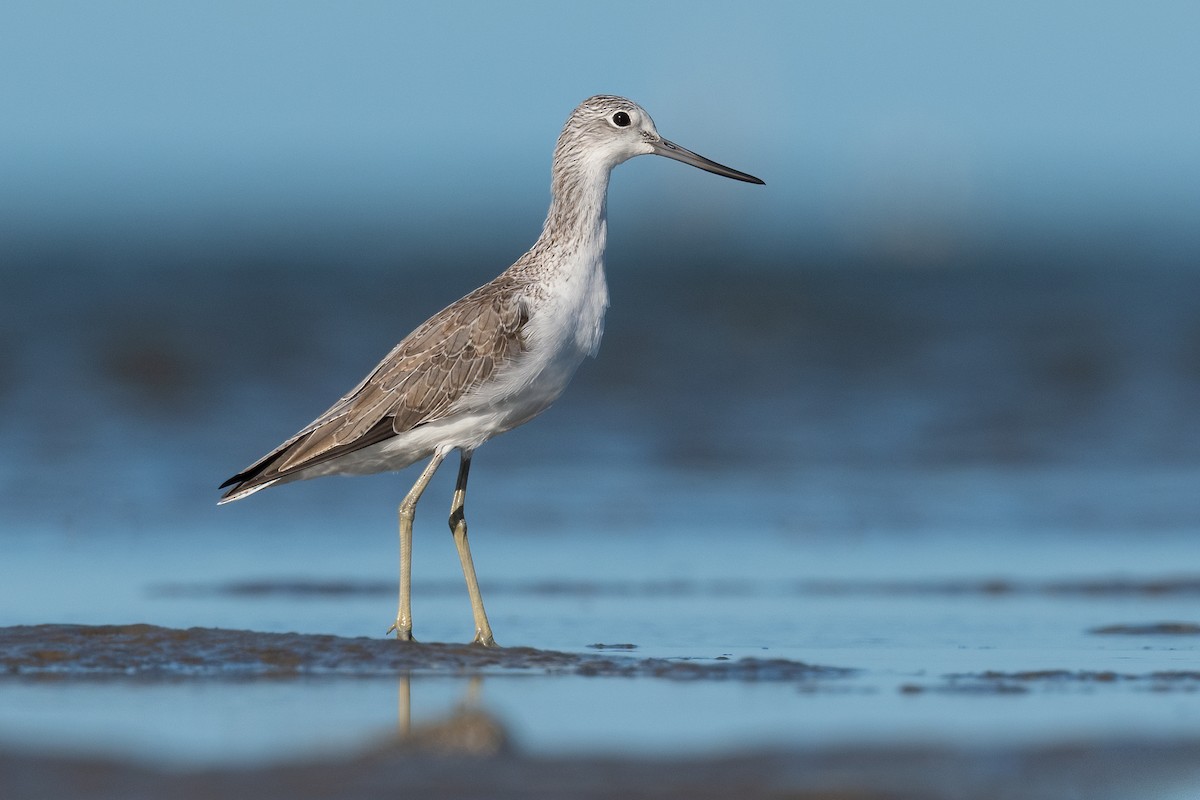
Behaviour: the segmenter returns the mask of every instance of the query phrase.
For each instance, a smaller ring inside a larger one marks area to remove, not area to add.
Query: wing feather
[[[254,488],[453,414],[456,404],[509,365],[524,349],[523,331],[530,317],[521,285],[502,276],[433,316],[397,345],[359,385],[286,442],[222,485],[233,487],[223,496],[226,501],[249,493]]]

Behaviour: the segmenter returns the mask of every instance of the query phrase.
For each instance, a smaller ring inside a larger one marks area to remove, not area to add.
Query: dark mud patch
[[[206,628],[174,629],[142,624],[101,626],[57,625],[0,627],[0,677],[54,676],[63,677],[115,676],[179,678],[196,677],[382,676],[418,672],[465,674],[511,672],[619,677],[649,677],[682,680],[800,681],[848,676],[855,671],[781,659],[686,661],[566,653],[521,647],[483,648],[475,645],[402,643],[391,640],[290,633],[286,634]]]
[[[148,591],[155,596],[180,597],[220,596],[246,598],[292,597],[297,598],[313,597],[326,598],[368,596],[381,596],[395,592],[395,582],[355,580],[325,580],[278,578],[263,578],[212,583],[164,583],[151,586]],[[414,590],[426,594],[444,594],[450,591],[450,584],[443,582],[414,586]]]
[[[887,581],[873,580],[818,580],[775,582],[732,580],[690,580],[680,579],[581,581],[550,580],[532,581],[492,581],[482,587],[487,595],[558,597],[750,597],[863,595],[876,596],[982,596],[1119,597],[1200,596],[1200,576],[1187,575],[1144,579],[1110,578],[1029,581],[1004,578]],[[395,591],[395,581],[319,580],[296,578],[263,578],[213,583],[175,583],[154,585],[149,590],[153,595],[170,597],[227,596],[245,599],[283,597],[321,597],[391,596]],[[461,581],[430,581],[414,583],[414,593],[430,596],[456,596],[464,592]]]
[[[600,650],[607,650],[630,651],[636,650],[638,645],[630,643],[616,643],[612,644],[600,643],[594,643],[587,646],[589,649]]]
[[[1162,635],[1177,636],[1200,635],[1200,624],[1180,622],[1159,622],[1157,623],[1135,624],[1115,624],[1089,629],[1089,633],[1100,635],[1128,635],[1145,636]]]
[[[964,749],[874,746],[665,759],[590,756],[537,758],[510,751],[477,755],[415,751],[399,740],[349,759],[315,759],[267,766],[184,771],[159,769],[111,760],[0,752],[0,795],[6,798],[85,797],[95,800],[166,797],[188,800],[211,797],[304,800],[335,797],[347,800],[388,796],[511,799],[566,797],[599,800],[618,798],[783,800],[999,800],[1061,800],[1070,796],[1102,800],[1154,797],[1187,797],[1200,786],[1200,742],[1075,744],[1027,748]]]
[[[900,686],[899,691],[904,694],[937,693],[994,695],[1023,694],[1036,690],[1094,690],[1102,687],[1113,686],[1159,692],[1200,692],[1200,671],[1159,671],[1147,673],[1121,673],[1113,671],[1063,670],[995,671],[949,674],[939,683],[929,684],[907,683]]]
[[[503,595],[549,597],[586,597],[627,596],[650,597],[703,596],[752,596],[763,592],[762,587],[752,581],[702,581],[674,579],[590,581],[548,579],[527,581],[488,581],[481,586],[487,595]],[[168,583],[152,585],[149,590],[152,595],[169,597],[224,596],[243,598],[294,597],[391,596],[396,591],[395,581],[360,580],[356,579],[324,580],[301,578],[265,578],[206,583]],[[414,593],[427,596],[458,596],[465,591],[461,581],[416,581],[413,586]]]
[[[1200,576],[1176,576],[1149,579],[1112,578],[1031,581],[1000,578],[975,579],[889,581],[807,581],[796,586],[797,593],[830,595],[957,596],[981,595],[1001,597],[1006,596],[1093,597],[1148,597],[1200,595]]]

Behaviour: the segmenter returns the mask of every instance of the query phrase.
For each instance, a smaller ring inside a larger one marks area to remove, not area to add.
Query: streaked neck
[[[555,165],[552,171],[552,198],[543,229],[534,250],[565,257],[588,251],[602,256],[606,241],[606,194],[611,167],[579,160],[562,161],[556,151]]]

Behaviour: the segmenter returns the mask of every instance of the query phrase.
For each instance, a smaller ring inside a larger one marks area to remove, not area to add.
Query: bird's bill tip
[[[653,146],[655,154],[676,160],[719,175],[737,180],[760,185],[765,185],[764,181],[756,177],[740,171],[715,162],[665,139],[659,139]]]

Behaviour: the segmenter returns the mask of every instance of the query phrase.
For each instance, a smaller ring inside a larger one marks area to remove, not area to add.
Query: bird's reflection
[[[397,711],[397,732],[393,748],[403,751],[436,753],[441,754],[490,756],[508,752],[511,748],[511,742],[506,728],[499,718],[485,710],[482,705],[483,678],[477,675],[469,677],[462,697],[445,716],[420,721],[415,726],[412,720],[412,696],[414,680],[411,674],[406,672],[399,677]]]

